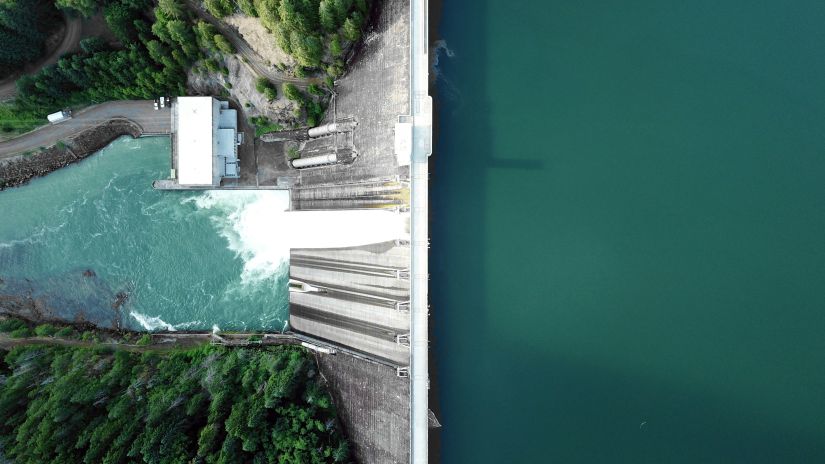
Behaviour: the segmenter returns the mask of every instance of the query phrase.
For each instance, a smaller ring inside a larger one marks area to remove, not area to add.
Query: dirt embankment
[[[274,101],[270,101],[256,89],[257,76],[249,66],[234,56],[227,56],[225,60],[226,67],[230,73],[226,76],[220,73],[204,72],[199,73],[192,69],[188,72],[188,80],[187,84],[192,94],[209,95],[215,95],[228,94],[228,97],[242,105],[242,113],[247,118],[263,116],[285,128],[294,127],[303,125],[296,113],[296,103],[284,97],[282,85],[277,85],[277,97]]]
[[[65,141],[35,153],[24,154],[4,161],[0,161],[0,190],[21,185],[36,177],[43,176],[62,167],[80,160],[101,149],[119,137],[125,135],[129,135],[135,138],[143,135],[140,127],[128,120],[113,120],[83,132]]]

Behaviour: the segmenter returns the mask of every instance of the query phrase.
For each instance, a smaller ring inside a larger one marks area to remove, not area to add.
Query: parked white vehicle
[[[72,118],[71,110],[63,110],[50,114],[47,117],[48,121],[53,124]]]

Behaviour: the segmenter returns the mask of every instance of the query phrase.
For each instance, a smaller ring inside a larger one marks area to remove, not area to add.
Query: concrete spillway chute
[[[304,282],[294,279],[289,280],[288,288],[290,292],[304,293],[315,292],[325,292],[324,290]]]

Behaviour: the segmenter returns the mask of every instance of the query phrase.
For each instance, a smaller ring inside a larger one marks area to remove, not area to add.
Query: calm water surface
[[[445,1],[438,33],[454,56],[440,53],[438,86],[440,132],[433,162],[432,286],[434,339],[442,462],[730,463],[825,462],[825,48],[825,3],[819,1],[773,2],[649,1],[613,2],[503,2]]]

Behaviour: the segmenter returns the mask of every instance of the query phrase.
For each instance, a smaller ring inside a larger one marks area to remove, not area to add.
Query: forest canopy
[[[313,361],[302,348],[284,346],[267,349],[232,349],[209,347],[189,351],[137,353],[41,345],[16,347],[5,355],[0,365],[0,442],[5,456],[19,462],[102,463],[134,462],[157,463],[311,463],[344,462],[349,460],[348,445],[339,428],[334,407]]]
[[[0,78],[16,68],[20,68],[22,64],[35,60],[43,54],[44,41],[49,32],[59,23],[59,13],[49,2],[41,0],[0,0],[0,52]]]

